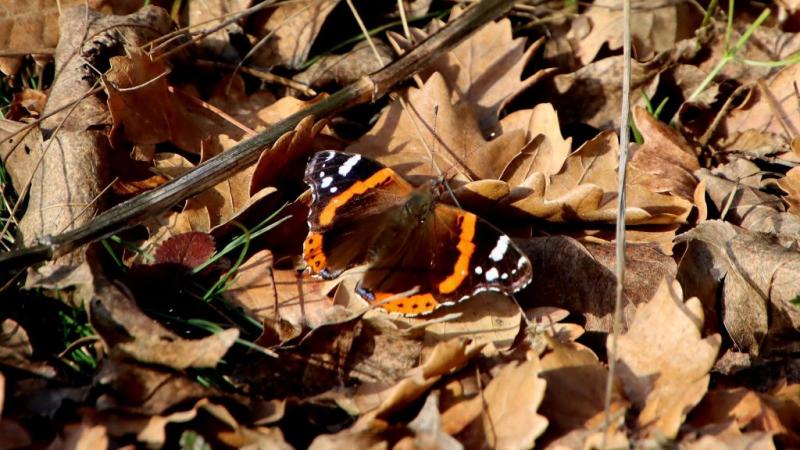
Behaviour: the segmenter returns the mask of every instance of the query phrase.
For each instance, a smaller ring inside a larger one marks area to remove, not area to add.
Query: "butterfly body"
[[[495,291],[510,295],[531,282],[532,270],[530,262],[509,238],[490,224],[467,211],[437,202],[441,190],[437,184],[426,184],[415,188],[391,169],[359,155],[333,151],[323,151],[315,155],[307,166],[305,180],[312,188],[312,201],[308,220],[310,230],[304,245],[304,258],[312,272],[326,278],[334,278],[347,268],[366,263],[370,265],[356,289],[359,295],[389,311],[409,315],[426,314],[441,306],[464,300],[481,291]],[[399,295],[416,288],[416,293],[405,296]]]

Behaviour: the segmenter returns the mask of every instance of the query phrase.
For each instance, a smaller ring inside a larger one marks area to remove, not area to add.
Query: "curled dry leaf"
[[[548,418],[536,413],[544,396],[547,382],[540,377],[541,367],[538,358],[520,363],[512,362],[502,368],[486,387],[482,394],[466,401],[472,406],[463,410],[473,413],[472,420],[463,420],[465,427],[457,432],[457,439],[468,448],[482,448],[525,449],[532,448],[537,438],[544,432],[548,425]],[[448,430],[455,431],[452,426],[444,425]],[[442,420],[454,420],[452,416]]]
[[[539,412],[548,419],[550,425],[545,436],[548,440],[561,437],[575,430],[595,430],[602,425],[604,418],[605,391],[608,371],[590,349],[573,342],[561,342],[546,335],[548,349],[541,359],[542,370],[540,375],[548,384]],[[628,406],[616,388],[612,397],[611,411],[612,417],[622,417]],[[611,434],[621,432],[616,425],[612,425]]]
[[[800,167],[795,167],[788,171],[785,176],[777,181],[778,185],[787,195],[783,197],[784,201],[788,203],[788,212],[792,213],[797,216],[800,216]]]
[[[706,434],[695,441],[691,441],[685,440],[681,442],[678,448],[682,450],[714,450],[718,449],[739,450],[776,450],[771,433],[755,431],[751,432],[743,433],[738,430],[732,423],[731,426],[715,433]]]
[[[768,233],[750,232],[725,222],[715,220],[702,223],[694,229],[680,236],[679,240],[689,245],[678,266],[678,278],[686,289],[687,295],[698,296],[703,302],[706,311],[721,315],[721,320],[736,349],[754,356],[777,351],[796,351],[798,347],[798,331],[800,327],[800,310],[792,302],[797,296],[797,281],[800,276],[800,256],[792,244],[782,245],[777,237]],[[717,311],[717,303],[721,298],[721,311]]]
[[[755,392],[743,387],[710,391],[699,405],[692,412],[691,424],[696,427],[707,427],[713,424],[721,424],[733,420],[737,429],[743,432],[760,431],[774,436],[786,447],[795,447],[800,444],[800,435],[797,430],[800,425],[800,385],[783,385],[772,392],[765,393]]]
[[[103,340],[111,355],[119,355],[131,358],[144,363],[158,364],[177,369],[213,367],[218,363],[239,336],[239,329],[229,329],[201,339],[193,340],[182,339],[153,320],[140,311],[131,297],[119,287],[99,277],[95,277],[94,282],[95,291],[90,304],[90,320],[94,329]]]
[[[712,203],[718,211],[724,212],[723,218],[729,222],[750,230],[781,235],[794,240],[800,239],[800,219],[797,215],[784,212],[784,205],[779,196],[761,190],[761,169],[752,162],[738,159],[735,162],[720,166],[713,170],[701,169],[696,172],[697,176],[705,182],[706,192]],[[782,186],[786,186],[789,181],[785,181]],[[788,176],[780,181],[787,180]]]
[[[0,325],[0,363],[4,365],[35,374],[47,378],[53,378],[56,374],[55,369],[49,365],[41,362],[32,361],[33,351],[33,347],[30,341],[28,334],[20,324],[11,319],[5,319]]]
[[[643,108],[635,107],[633,113],[637,127],[645,142],[635,150],[631,158],[630,165],[651,176],[641,182],[642,186],[653,192],[670,193],[691,201],[698,181],[693,173],[700,168],[697,157],[682,137],[667,125],[657,120]]]
[[[733,138],[739,133],[749,130],[753,130],[763,133],[770,133],[780,137],[787,145],[800,135],[800,111],[797,107],[796,100],[795,80],[800,76],[800,67],[795,64],[787,66],[771,76],[763,83],[759,83],[748,98],[746,103],[740,107],[732,111],[723,118],[721,135]]]
[[[705,395],[710,378],[709,373],[716,359],[721,343],[721,335],[715,334],[703,338],[701,334],[704,318],[702,306],[697,298],[684,299],[680,283],[666,279],[649,302],[639,307],[627,332],[618,338],[618,363],[617,376],[626,397],[639,411],[638,423],[649,436],[661,435],[673,439],[687,414]],[[607,344],[610,354],[613,337],[609,337]]]
[[[361,411],[369,411],[358,420],[356,427],[366,428],[376,419],[386,420],[393,414],[402,410],[424,394],[440,379],[445,375],[461,369],[480,352],[482,345],[475,345],[467,339],[457,338],[437,344],[424,363],[410,371],[407,376],[398,383],[394,385],[387,386],[385,382],[365,383],[358,388],[357,396],[358,406]]]
[[[313,88],[324,88],[334,85],[343,86],[356,81],[361,77],[376,72],[387,62],[392,60],[391,51],[386,44],[379,41],[374,43],[383,63],[377,60],[371,48],[365,40],[355,45],[353,49],[346,53],[341,55],[332,54],[319,57],[313,65],[304,71],[294,76],[293,79]]]
[[[464,40],[453,49],[433,61],[426,70],[418,74],[426,81],[437,72],[443,77],[452,94],[451,103],[463,102],[472,106],[482,132],[488,134],[494,132],[502,109],[516,96],[540,79],[547,72],[538,72],[523,80],[523,72],[531,57],[540,47],[544,40],[537,41],[526,49],[527,39],[523,37],[513,39],[511,22],[508,18],[487,24]],[[410,50],[414,44],[399,34],[390,33],[390,42],[402,53]],[[428,35],[419,29],[412,29],[413,42],[422,42]],[[460,15],[460,9],[453,8],[450,20]],[[436,26],[444,26],[440,21]]]

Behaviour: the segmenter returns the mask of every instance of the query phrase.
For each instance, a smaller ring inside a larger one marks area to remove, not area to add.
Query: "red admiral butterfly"
[[[313,195],[308,220],[310,231],[304,243],[304,259],[313,272],[327,279],[335,278],[346,269],[362,263],[371,263],[356,289],[358,294],[371,303],[378,303],[386,310],[407,315],[426,314],[443,305],[450,305],[484,291],[495,291],[510,295],[526,286],[532,278],[532,267],[529,260],[508,236],[474,214],[436,201],[440,190],[433,182],[416,188],[391,169],[360,155],[334,151],[323,151],[314,155],[307,166],[304,180],[311,186]],[[411,290],[418,286],[417,294],[386,301],[390,297]]]

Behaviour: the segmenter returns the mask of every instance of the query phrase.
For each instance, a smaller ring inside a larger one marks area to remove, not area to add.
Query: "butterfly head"
[[[435,184],[424,184],[413,191],[408,197],[403,207],[403,213],[406,219],[415,221],[418,223],[423,223],[429,217],[435,206],[436,194],[436,189]]]

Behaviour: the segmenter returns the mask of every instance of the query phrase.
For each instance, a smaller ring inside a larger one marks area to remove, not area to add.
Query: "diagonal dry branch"
[[[513,0],[482,0],[469,8],[459,17],[421,43],[415,48],[384,68],[345,87],[328,98],[304,110],[289,116],[269,129],[243,142],[200,165],[191,171],[157,188],[118,205],[99,215],[86,225],[63,234],[40,237],[40,244],[0,255],[0,272],[24,267],[66,254],[85,244],[104,238],[134,226],[149,217],[162,212],[179,202],[200,193],[226,179],[255,162],[262,150],[272,145],[280,136],[294,129],[301,120],[307,117],[321,118],[335,114],[355,105],[376,100],[386,94],[396,85],[426,67],[444,52],[449,50],[484,24],[502,17],[513,6]]]

